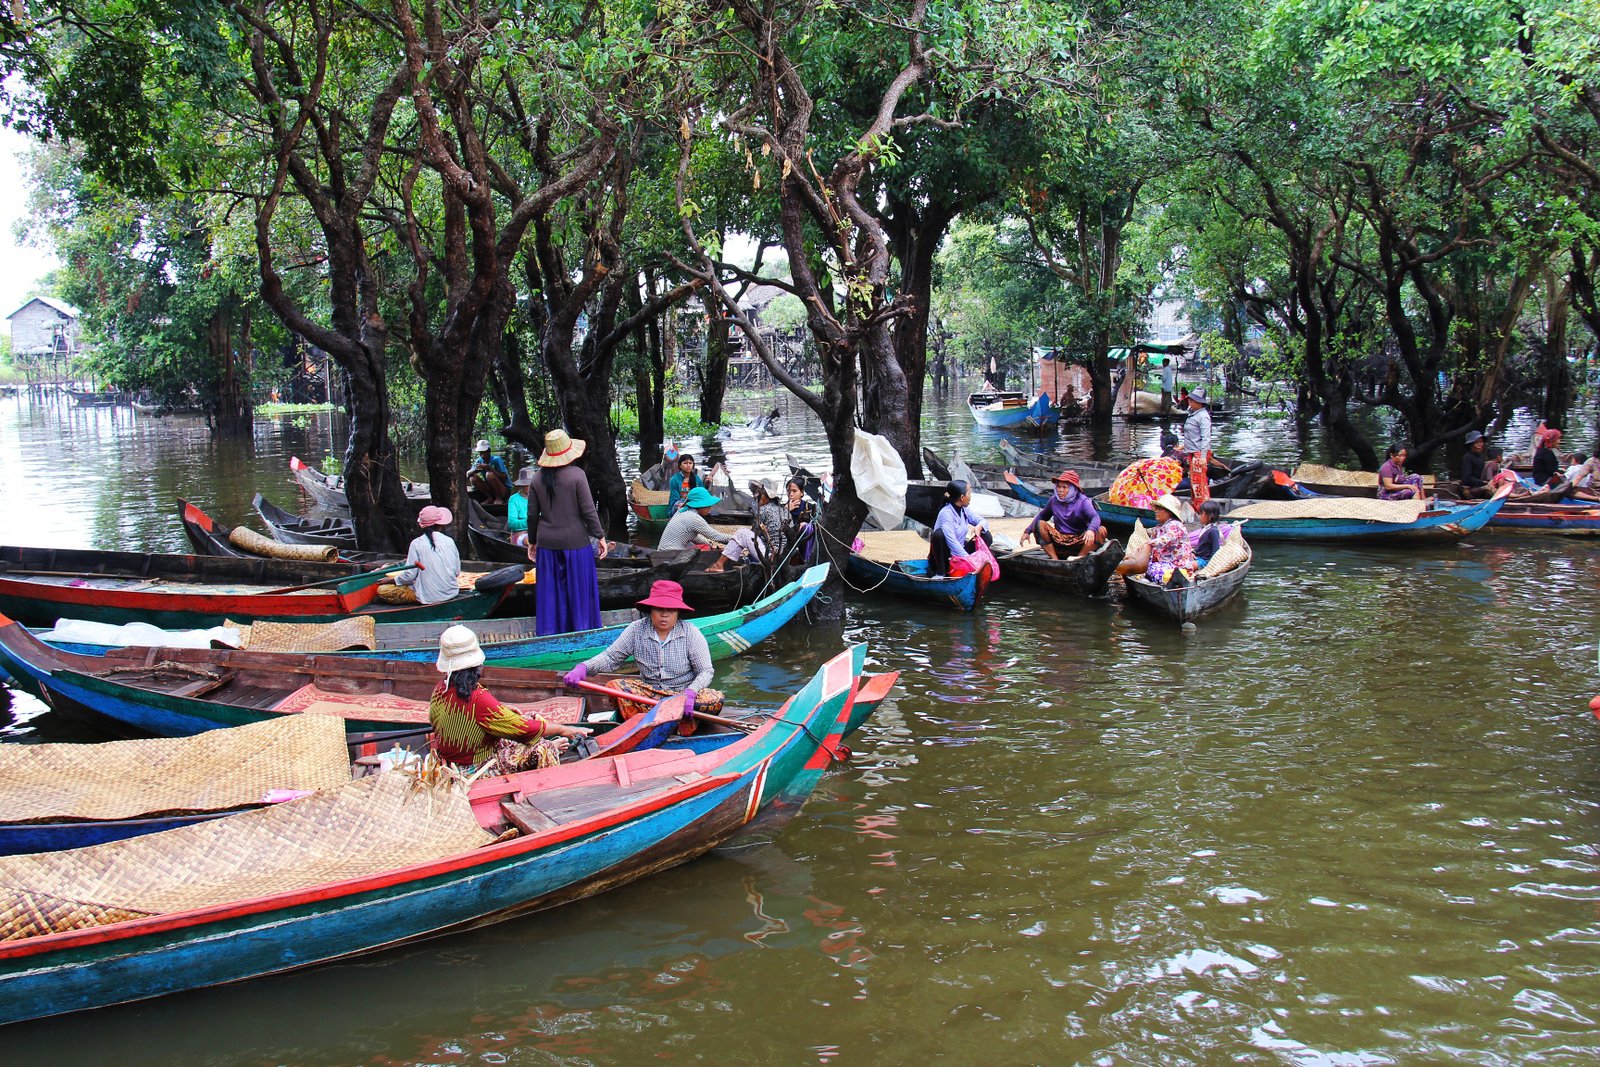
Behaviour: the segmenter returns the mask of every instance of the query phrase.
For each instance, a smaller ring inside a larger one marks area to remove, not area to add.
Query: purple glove
[[[563,677],[564,682],[569,686],[575,687],[587,678],[587,668],[585,664],[580,663],[569,671]]]
[[[684,704],[683,717],[687,718],[691,716],[694,710],[697,697],[697,693],[694,689],[689,689],[684,691]]]

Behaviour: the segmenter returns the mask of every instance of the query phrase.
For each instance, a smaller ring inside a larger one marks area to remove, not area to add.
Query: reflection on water
[[[962,618],[887,599],[852,603],[843,632],[799,628],[719,670],[719,681],[741,698],[783,694],[847,639],[870,642],[874,669],[904,669],[901,685],[775,846],[720,853],[577,906],[359,962],[7,1031],[6,1048],[18,1062],[241,1063],[610,1063],[647,1061],[1212,1063],[1589,1062],[1600,1050],[1600,727],[1589,713],[1600,570],[1591,547],[1554,540],[1485,538],[1424,554],[1261,545],[1245,598],[1192,634],[1113,602],[1083,603],[1001,583],[984,613]],[[320,428],[264,427],[244,454],[182,430],[144,429],[124,414],[35,413],[0,407],[0,444],[10,457],[0,489],[5,541],[180,545],[165,493],[190,492],[227,519],[243,519],[255,488],[290,492],[283,464],[290,450],[316,451]],[[826,451],[799,429],[785,437],[721,442],[739,478],[781,473],[784,450],[815,460]],[[1289,457],[1297,446],[1282,419],[1226,429],[1230,448]],[[929,420],[934,447],[984,447],[956,407]],[[1145,447],[1155,427],[1133,427],[1116,449]],[[71,478],[49,476],[55,452],[70,454]]]

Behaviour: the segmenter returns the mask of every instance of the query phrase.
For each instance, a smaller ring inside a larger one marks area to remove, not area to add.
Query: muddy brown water
[[[5,1030],[8,1062],[169,1064],[998,1063],[1592,1063],[1600,1048],[1600,727],[1585,705],[1595,691],[1600,565],[1586,542],[1478,537],[1460,546],[1413,552],[1262,545],[1243,600],[1188,635],[1120,603],[1065,600],[1001,582],[985,610],[965,618],[881,598],[851,602],[843,628],[795,627],[717,673],[736,698],[778,697],[847,641],[868,641],[873,668],[903,670],[902,684],[774,844],[729,850],[571,907],[350,963]],[[212,440],[201,422],[21,401],[0,401],[0,541],[15,543],[182,550],[173,498],[186,494],[227,522],[246,521],[254,490],[294,503],[287,455],[321,460],[338,428],[325,418],[262,420],[249,447]],[[813,463],[826,454],[796,404],[786,404],[792,429],[782,436],[685,444],[728,456],[739,478],[781,475],[785,450]],[[1260,414],[1218,426],[1222,449],[1291,463],[1306,448],[1284,420]],[[994,446],[955,403],[929,415],[930,442],[981,458]],[[43,707],[13,693],[5,739],[28,741]],[[1150,452],[1155,427],[1120,427],[1110,448]],[[1058,456],[1094,445],[1070,433],[1045,443]]]

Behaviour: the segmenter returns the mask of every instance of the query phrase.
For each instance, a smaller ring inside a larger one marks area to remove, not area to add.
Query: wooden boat
[[[1234,534],[1245,553],[1245,559],[1231,568],[1211,577],[1199,576],[1186,586],[1174,588],[1157,585],[1140,575],[1126,576],[1124,580],[1128,599],[1132,602],[1159,612],[1182,623],[1190,622],[1215,612],[1232,602],[1242,589],[1253,562],[1253,554],[1242,536]],[[1252,522],[1249,531],[1254,534],[1255,528]]]
[[[349,513],[349,500],[344,488],[344,480],[341,476],[324,474],[307,465],[297,457],[290,457],[290,469],[296,482],[320,508]],[[407,498],[419,508],[431,502],[430,486],[426,483],[401,482]]]
[[[26,624],[48,626],[63,617],[114,623],[140,621],[159,626],[192,629],[221,624],[225,619],[325,622],[361,612],[396,622],[487,617],[507,595],[505,585],[465,593],[440,604],[387,604],[374,598],[381,574],[344,564],[313,564],[271,560],[0,546],[0,612]]]
[[[967,400],[969,412],[979,425],[990,429],[1033,430],[1045,430],[1057,425],[1061,416],[1052,404],[1048,393],[1042,392],[1030,400],[1025,393],[1013,392],[982,392],[970,394]]]
[[[605,613],[603,628],[559,635],[537,636],[533,617],[454,623],[383,623],[376,625],[376,648],[322,653],[358,659],[404,660],[431,664],[437,659],[439,635],[450,625],[465,625],[477,634],[488,663],[500,666],[565,671],[608,648],[626,626],[641,616],[634,608]],[[714,661],[744,654],[795,618],[812,601],[829,572],[829,564],[823,563],[808,568],[800,577],[747,607],[720,614],[688,617],[705,637]],[[48,641],[52,648],[81,655],[106,655],[112,646]]]
[[[1592,502],[1585,504],[1578,503],[1562,504],[1557,503],[1533,504],[1523,502],[1523,498],[1512,497],[1482,530],[1487,534],[1539,534],[1572,537],[1600,537],[1600,505]]]
[[[379,774],[290,804],[57,857],[15,857],[0,861],[7,905],[74,898],[74,914],[9,933],[0,944],[0,1023],[36,1018],[244,979],[339,959],[508,918],[583,897],[691,858],[734,837],[759,818],[765,830],[793,818],[837,753],[855,706],[865,649],[858,645],[834,658],[755,732],[728,732],[725,743],[707,751],[671,746],[476,782],[467,793],[456,783],[434,786],[402,773]],[[122,905],[101,904],[72,875],[83,866],[118,872]],[[184,872],[174,900],[173,870]]]
[[[1002,589],[1042,588],[1065,591],[1080,596],[1097,598],[1106,594],[1110,579],[1124,556],[1123,546],[1117,539],[1111,539],[1087,556],[1053,560],[1038,548],[999,557],[1005,579],[1000,584]]]
[[[1379,486],[1377,472],[1346,470],[1317,464],[1301,463],[1290,473],[1294,481],[1307,491],[1320,495],[1376,499]],[[1459,498],[1462,488],[1459,482],[1439,480],[1430,475],[1425,475],[1424,483],[1429,492],[1450,499]]]
[[[707,521],[715,525],[749,525],[752,521],[755,504],[750,495],[731,486],[707,488],[722,502],[706,512]],[[648,489],[637,477],[630,486],[628,496],[630,508],[641,521],[656,524],[664,524],[669,520],[668,505],[669,494],[666,490],[656,491]]]
[[[357,547],[354,525],[348,518],[332,518],[312,519],[289,512],[271,503],[260,493],[255,493],[252,502],[253,507],[272,537],[276,540],[289,544],[330,546],[340,550],[354,551]]]
[[[121,402],[124,398],[122,393],[111,390],[80,390],[68,388],[64,390],[72,399],[76,405],[90,407],[107,407],[114,406]]]
[[[1248,518],[1251,540],[1303,540],[1373,543],[1438,543],[1460,540],[1485,526],[1505,504],[1506,489],[1492,499],[1469,504],[1442,503],[1408,521],[1392,521],[1381,518],[1379,505],[1405,502],[1360,501],[1350,498],[1317,498],[1287,501],[1221,500],[1223,520]],[[1153,522],[1153,511],[1110,503],[1103,495],[1095,501],[1103,521],[1114,528],[1131,529],[1136,521]]]
[[[927,559],[908,559],[885,564],[852,554],[847,562],[847,573],[856,592],[882,592],[912,599],[932,602],[966,612],[974,611],[982,598],[977,575],[967,575],[959,578],[929,577]]]

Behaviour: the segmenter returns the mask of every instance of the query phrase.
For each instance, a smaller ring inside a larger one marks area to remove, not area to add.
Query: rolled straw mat
[[[401,770],[366,777],[301,799],[160,833],[62,852],[0,857],[0,941],[217,905],[357,878],[468,852],[494,840],[474,819],[465,789],[458,784],[423,785]]]
[[[315,790],[339,787],[351,778],[343,721],[328,716],[294,716],[180,738],[116,741],[94,744],[0,745],[0,822],[31,822],[45,820],[113,820],[160,814],[212,811],[258,803],[269,789]]]
[[[338,557],[337,547],[329,546],[288,544],[276,541],[246,527],[236,526],[229,531],[228,538],[229,542],[248,552],[277,559],[310,562],[336,562]]]

